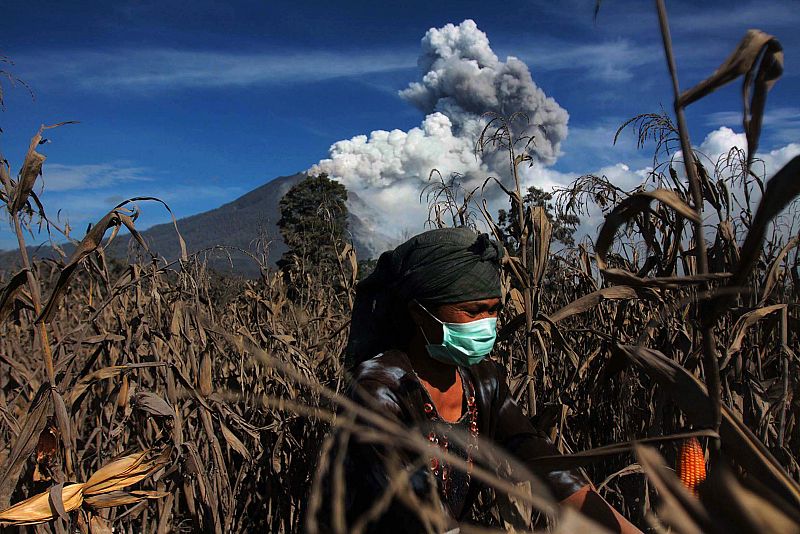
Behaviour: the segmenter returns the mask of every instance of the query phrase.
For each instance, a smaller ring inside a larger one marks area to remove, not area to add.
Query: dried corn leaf
[[[531,515],[533,511],[529,501],[524,501],[498,491],[496,495],[496,505],[506,531],[511,532],[516,532],[516,529],[527,529],[530,523]],[[530,482],[521,482],[516,484],[517,488],[526,494],[531,495],[531,487]]]
[[[764,281],[759,305],[763,307],[773,290],[777,282],[780,272],[780,265],[790,250],[800,245],[800,236],[795,236],[781,249],[771,264]],[[0,321],[2,321],[2,301],[0,301]]]
[[[49,503],[52,509],[56,512],[56,516],[63,520],[67,521],[69,517],[63,501],[63,496],[62,492],[65,484],[62,482],[51,487],[48,493]]]
[[[67,401],[71,406],[75,404],[92,384],[97,381],[107,379],[118,375],[124,371],[141,368],[165,366],[166,362],[143,362],[140,363],[112,366],[100,369],[82,377],[69,391],[67,397]]]
[[[199,390],[202,395],[206,397],[212,394],[213,390],[212,377],[212,366],[211,357],[208,351],[204,351],[200,362],[199,385]]]
[[[48,387],[42,386],[31,404],[21,430],[17,436],[9,454],[0,467],[0,507],[7,507],[10,502],[10,498],[16,487],[22,468],[35,447],[39,436],[47,423],[47,417],[50,411],[52,399]]]
[[[692,154],[700,183],[702,197],[712,205],[716,210],[720,210],[722,206],[720,202],[720,196],[704,165],[701,162],[695,153]]]
[[[569,317],[589,310],[595,307],[605,300],[621,300],[637,298],[643,296],[633,288],[626,286],[612,286],[595,291],[576,300],[558,310],[546,318],[547,322],[555,324]],[[525,315],[522,309],[521,295],[515,287],[510,291],[511,299],[517,313],[514,318],[506,322],[498,334],[498,341],[504,341],[518,329],[525,324]],[[516,299],[520,299],[518,304]]]
[[[800,194],[800,156],[796,156],[781,169],[769,180],[747,236],[741,248],[742,259],[735,274],[735,280],[743,280],[750,272],[761,250],[761,246],[768,223],[773,219]]]
[[[85,504],[93,508],[98,509],[139,503],[139,502],[150,499],[160,499],[170,494],[165,491],[122,491],[118,490],[96,495],[86,496],[84,500]]]
[[[604,277],[609,283],[626,285],[639,288],[678,289],[683,289],[686,285],[695,284],[701,284],[711,281],[716,281],[726,279],[731,277],[731,273],[711,273],[700,275],[691,275],[672,277],[661,277],[643,278],[623,269],[615,268],[607,268],[602,271]]]
[[[728,358],[741,350],[741,345],[750,327],[761,319],[772,313],[786,308],[787,304],[777,304],[775,305],[759,308],[746,313],[741,316],[733,327],[733,337],[727,351]]]
[[[633,463],[613,473],[606,477],[604,481],[597,486],[597,491],[600,493],[611,481],[615,479],[620,478],[634,474],[639,474],[643,473],[641,466],[637,463]]]
[[[237,436],[221,421],[218,421],[224,438],[230,447],[234,449],[238,453],[248,462],[252,462],[252,457],[249,450],[247,448]]]
[[[550,530],[551,534],[568,534],[581,533],[604,534],[610,534],[610,531],[592,520],[578,511],[565,506],[561,510],[557,523],[554,529]]]
[[[128,230],[131,234],[136,240],[143,249],[153,258],[155,257],[155,254],[151,251],[143,237],[137,229],[136,229],[132,218],[125,214],[118,212],[118,216],[121,222]]]
[[[358,262],[355,250],[351,243],[347,242],[344,246],[342,252],[338,254],[339,263],[349,265],[349,281],[352,286],[357,282],[358,268]]]
[[[175,412],[173,408],[167,401],[155,394],[149,391],[144,391],[138,390],[133,396],[133,402],[136,407],[155,415],[170,417],[175,417]]]
[[[124,409],[128,405],[130,389],[129,382],[127,375],[123,375],[119,387],[116,403],[118,407]]]
[[[89,526],[90,534],[113,534],[114,531],[111,526],[110,522],[94,514],[89,521]]]
[[[511,287],[509,291],[508,290],[509,300],[515,311],[518,314],[524,314],[524,299],[520,291],[515,287]]]
[[[109,333],[105,333],[94,336],[87,337],[81,340],[81,344],[85,344],[89,345],[98,344],[106,342],[118,342],[125,341],[125,337],[117,334]]]
[[[765,51],[765,47],[769,47],[768,53],[782,55],[780,44],[774,37],[758,30],[750,29],[746,34],[735,50],[711,76],[690,89],[683,92],[678,99],[678,104],[683,107],[687,106],[719,88],[752,70],[759,58]],[[782,56],[780,60],[782,65]],[[780,72],[775,74],[779,76]]]
[[[634,299],[640,297],[639,293],[633,288],[628,286],[613,286],[598,290],[575,300],[548,316],[551,322],[557,323],[573,315],[585,312],[595,307],[605,300],[617,300]]]
[[[177,236],[179,241],[179,245],[181,252],[181,261],[188,261],[188,255],[185,241],[178,228],[176,217],[170,207],[161,199],[154,197],[135,197],[126,200],[118,204],[114,209],[118,209],[130,203],[140,201],[153,201],[162,204],[169,213]]]
[[[680,198],[675,192],[663,189],[636,193],[621,201],[607,216],[598,236],[595,249],[598,266],[601,270],[606,269],[606,256],[618,229],[644,210],[648,209],[651,202],[656,200],[672,208],[681,216],[696,222],[700,220],[699,215]]]
[[[173,306],[173,311],[170,323],[170,327],[169,331],[172,336],[177,336],[181,334],[182,327],[184,323],[183,304],[182,300],[177,300]]]
[[[32,140],[21,169],[14,196],[14,200],[11,206],[11,212],[16,213],[23,209],[26,203],[28,198],[34,187],[36,179],[42,174],[42,167],[46,157],[35,150],[41,140],[41,130]]]
[[[7,522],[19,525],[32,524],[50,520],[57,516],[64,516],[82,505],[85,496],[94,503],[111,502],[116,498],[123,499],[123,497],[117,494],[118,490],[142,480],[166,464],[171,450],[166,449],[160,453],[145,451],[114,460],[95,472],[86,483],[68,485],[63,488],[59,485],[14,505],[0,512],[0,523]],[[144,492],[127,493],[138,500],[162,497],[164,492]],[[101,496],[112,495],[104,500]]]
[[[3,288],[0,294],[0,324],[4,321],[10,312],[17,294],[19,294],[23,289],[27,281],[28,270],[24,269],[15,274]]]
[[[743,93],[743,124],[748,143],[748,154],[747,163],[748,169],[757,149],[767,92],[769,91],[783,72],[783,50],[781,45],[773,36],[751,28],[740,42],[737,48],[709,78],[681,94],[678,100],[678,105],[684,107],[712,92],[744,74]],[[750,97],[751,85],[754,85],[752,98]]]
[[[71,469],[72,434],[69,415],[62,396],[54,389],[52,391],[53,405],[55,414],[65,451],[65,455],[67,459],[68,470]]]
[[[549,253],[551,243],[552,229],[552,225],[548,218],[546,210],[542,207],[538,206],[534,206],[529,210],[527,223],[531,226],[532,230],[531,234],[528,238],[533,240],[533,254],[531,266],[532,275],[531,282],[534,287],[539,287],[550,258]]]
[[[55,128],[68,124],[74,124],[74,121],[67,121],[56,124],[47,126],[41,126],[36,135],[32,138],[21,169],[19,174],[19,178],[15,190],[13,203],[10,209],[11,213],[18,213],[25,205],[29,196],[33,190],[36,179],[40,176],[43,163],[46,157],[35,150],[42,143],[42,134],[44,130]]]
[[[545,470],[565,470],[577,467],[584,467],[589,466],[609,456],[633,452],[635,446],[656,443],[666,443],[694,437],[718,437],[717,433],[709,428],[668,435],[645,438],[603,446],[570,454],[537,457],[532,463],[539,468]]]
[[[1,361],[7,364],[22,377],[27,385],[34,389],[39,387],[40,383],[36,377],[34,371],[15,359],[9,358],[5,353],[0,353],[0,361]]]
[[[274,444],[271,455],[271,462],[273,470],[276,474],[280,474],[282,470],[282,462],[281,455],[283,447],[284,432],[282,431],[277,435],[275,444]]]
[[[800,524],[796,518],[792,518],[760,495],[742,486],[725,464],[719,464],[710,472],[706,484],[700,486],[700,496],[703,503],[713,516],[720,519],[725,518],[732,531],[756,534],[766,533],[779,534],[787,534],[800,532]]]
[[[113,210],[108,213],[94,226],[88,231],[86,235],[76,248],[67,264],[63,267],[51,295],[36,322],[49,322],[53,315],[65,291],[71,277],[81,261],[99,247],[107,230],[113,226],[117,230],[121,222],[117,211]]]
[[[9,192],[11,192],[11,180],[9,171],[10,167],[8,161],[0,155],[0,184],[9,189]],[[0,199],[2,202],[7,204],[11,202],[11,198],[6,194],[6,191],[0,189]],[[2,102],[2,100],[0,96],[0,106]],[[0,93],[1,96],[1,90]]]

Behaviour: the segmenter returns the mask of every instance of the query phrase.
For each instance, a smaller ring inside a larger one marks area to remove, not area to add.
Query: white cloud
[[[735,132],[730,128],[723,126],[709,133],[704,139],[698,148],[701,152],[705,154],[714,162],[719,155],[727,154],[730,149],[734,147],[747,148],[746,138],[744,134]]]
[[[670,24],[675,33],[713,32],[723,30],[732,30],[771,26],[795,28],[800,21],[800,13],[795,0],[761,0],[733,6],[723,3],[710,7],[701,3],[697,4],[693,3],[689,7],[672,14],[670,18]]]
[[[122,183],[151,181],[153,179],[146,168],[131,166],[124,162],[109,163],[70,165],[55,163],[49,163],[45,165],[42,180],[46,191],[53,192],[92,189],[96,189]]]
[[[783,147],[764,153],[759,153],[759,157],[764,161],[769,176],[771,176],[785,165],[792,159],[800,154],[800,143],[791,143]]]
[[[583,174],[589,174],[606,177],[613,185],[627,191],[634,189],[648,180],[652,167],[633,168],[623,162],[619,162],[592,169],[588,168],[584,173],[568,172],[561,172],[550,167],[540,166],[525,168],[521,174],[523,190],[532,185],[547,191],[567,186]],[[720,127],[706,135],[702,143],[697,148],[707,155],[712,164],[719,158],[727,154],[731,148],[746,146],[744,134],[738,133],[726,127]],[[776,149],[757,153],[757,158],[762,161],[767,180],[778,170],[790,160],[800,154],[800,143],[790,143]],[[580,239],[587,235],[594,239],[605,218],[597,206],[588,206],[588,213],[581,216],[581,222],[576,235]],[[489,199],[490,212],[496,215],[497,209],[509,207],[506,199],[496,196]],[[677,162],[682,159],[679,151],[675,157]],[[678,173],[683,177],[682,167],[678,166]],[[753,202],[759,201],[754,192]]]
[[[611,41],[606,41],[594,44],[580,44],[565,42],[538,43],[533,46],[533,53],[525,56],[526,61],[536,70],[554,71],[565,70],[577,70],[589,78],[611,83],[625,82],[633,79],[636,68],[663,62],[663,53],[659,47],[653,44],[637,44],[625,39]]]
[[[650,160],[628,147],[614,153],[610,151],[616,129],[610,122],[576,129],[574,139],[564,145],[571,158],[580,160],[580,169],[571,163],[570,172],[554,169],[553,164],[562,155],[561,148],[566,136],[566,112],[536,86],[524,64],[513,58],[502,63],[493,52],[486,36],[470,21],[430,30],[423,40],[419,63],[421,77],[400,94],[427,115],[420,126],[407,131],[377,131],[335,143],[330,150],[330,156],[311,168],[310,173],[326,172],[341,181],[363,201],[350,207],[378,233],[395,237],[421,230],[427,215],[427,204],[419,199],[431,169],[437,168],[446,178],[452,171],[464,174],[462,182],[467,191],[494,174],[509,184],[508,165],[504,152],[490,157],[475,157],[474,145],[486,121],[480,111],[530,109],[534,124],[549,120],[556,128],[545,129],[550,135],[536,141],[540,156],[534,165],[521,170],[521,187],[535,186],[548,191],[569,185],[582,174],[604,176],[621,190],[631,190],[648,180],[652,168],[646,165]],[[541,66],[552,69],[597,69],[595,75],[609,79],[625,76],[654,59],[641,57],[629,42],[621,41],[607,48],[580,48],[543,59]],[[708,134],[698,148],[714,162],[733,146],[745,146],[744,135],[726,127],[720,127]],[[800,145],[793,143],[758,154],[769,175],[800,151]],[[508,200],[498,187],[491,185],[484,191],[490,213],[508,206]],[[603,219],[599,209],[590,208],[578,232],[594,236]],[[791,121],[791,113],[777,109],[769,119],[774,122]],[[656,53],[643,55],[662,57]]]
[[[711,162],[715,163],[720,156],[725,156],[734,146],[746,151],[747,145],[745,134],[736,132],[730,128],[723,126],[709,133],[698,148],[702,152],[708,156]],[[765,152],[758,152],[755,157],[763,162],[765,176],[769,178],[795,156],[800,155],[800,143],[790,143],[776,149]]]
[[[228,87],[325,80],[339,77],[354,76],[413,67],[413,54],[393,51],[348,52],[311,51],[302,53],[279,51],[252,53],[153,48],[149,49],[120,49],[107,52],[80,50],[52,53],[44,57],[28,58],[18,55],[16,59],[20,76],[31,82],[38,83],[53,81],[71,84],[90,91],[172,89]]]
[[[472,20],[466,20],[457,26],[448,24],[441,28],[431,28],[422,39],[422,49],[418,62],[422,76],[420,81],[413,82],[399,95],[426,114],[441,112],[450,119],[457,134],[462,135],[468,132],[476,134],[480,132],[480,116],[488,112],[506,115],[516,112],[526,113],[533,128],[532,134],[536,136],[535,156],[538,160],[551,165],[560,154],[560,143],[566,138],[568,114],[552,97],[548,97],[534,82],[527,66],[516,57],[510,56],[504,62],[499,60],[491,48],[487,37]]]
[[[768,109],[764,114],[763,119],[762,136],[766,136],[780,143],[788,143],[800,139],[800,108],[794,107],[778,107]],[[713,126],[722,125],[730,127],[741,128],[742,122],[742,110],[738,111],[725,111],[708,114],[705,121],[707,125]]]

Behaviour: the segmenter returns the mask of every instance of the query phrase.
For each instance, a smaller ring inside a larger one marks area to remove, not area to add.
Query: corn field
[[[556,194],[558,211],[580,215],[599,208],[606,218],[596,237],[559,250],[551,243],[552,225],[544,209],[524,204],[520,173],[536,146],[524,135],[525,116],[489,116],[476,150],[507,152],[510,180],[488,178],[482,190],[459,191],[446,181],[428,193],[431,225],[477,225],[513,247],[504,264],[504,307],[493,357],[507,368],[512,392],[539,429],[548,433],[564,455],[539,459],[543,466],[584,468],[600,493],[645,532],[800,532],[800,382],[798,378],[800,277],[800,156],[766,180],[755,156],[767,94],[782,72],[783,52],[776,38],[752,29],[713,75],[687,91],[679,90],[666,12],[660,0],[657,5],[675,100],[674,117],[664,113],[636,116],[619,130],[633,130],[641,146],[654,150],[654,171],[643,185],[628,192],[601,176],[583,176]],[[337,242],[339,272],[323,276],[302,267],[303,280],[293,280],[269,269],[263,251],[251,251],[263,274],[256,280],[225,280],[208,271],[199,254],[189,254],[175,222],[182,257],[170,262],[149,247],[136,228],[139,205],[163,210],[157,199],[137,197],[112,208],[60,262],[28,258],[25,233],[42,225],[58,233],[33,190],[46,158],[37,150],[47,126],[34,136],[15,179],[7,163],[0,165],[1,199],[19,244],[21,270],[0,275],[0,522],[8,531],[105,533],[230,532],[316,532],[322,480],[341,471],[335,445],[356,432],[425,455],[433,454],[425,440],[343,397],[348,380],[343,358],[359,267],[352,246]],[[518,465],[486,443],[473,476],[487,486],[473,515],[494,530],[602,531],[578,513],[564,510]],[[736,79],[743,82],[743,121],[749,145],[713,162],[693,151],[683,109]],[[500,188],[509,201],[511,224],[502,228],[479,198],[488,188]],[[131,262],[106,259],[103,249],[111,239],[131,239]],[[419,503],[419,513],[432,532],[442,531],[443,519],[431,503]],[[334,482],[333,517],[341,519],[342,491]],[[359,532],[368,522],[351,525],[333,522],[338,531]],[[394,493],[412,492],[399,473]]]

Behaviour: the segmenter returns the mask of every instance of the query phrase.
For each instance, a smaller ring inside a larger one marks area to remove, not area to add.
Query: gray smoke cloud
[[[417,62],[423,77],[420,81],[412,83],[399,95],[426,114],[439,112],[451,119],[456,133],[472,133],[477,118],[488,111],[506,115],[516,112],[525,112],[530,119],[536,140],[536,155],[542,163],[553,164],[558,156],[560,144],[567,136],[568,113],[534,83],[527,65],[515,57],[508,57],[505,62],[500,61],[491,48],[486,34],[479,30],[473,20],[467,20],[456,26],[449,24],[442,28],[429,30],[422,40],[422,52]]]
[[[527,66],[514,56],[501,61],[492,50],[487,37],[471,19],[458,25],[448,24],[441,28],[432,28],[422,37],[419,61],[420,78],[398,94],[426,115],[420,126],[408,130],[377,131],[333,143],[328,157],[308,169],[309,174],[324,172],[340,181],[362,201],[350,208],[382,242],[422,231],[427,207],[420,203],[420,193],[427,184],[431,170],[435,168],[445,176],[455,172],[462,174],[467,187],[479,184],[490,174],[504,178],[509,162],[501,155],[478,157],[473,150],[486,120],[481,117],[486,111],[506,115],[521,111],[529,116],[531,128],[527,131],[535,136],[535,157],[541,165],[552,165],[559,155],[561,142],[567,137],[568,113],[536,85]]]

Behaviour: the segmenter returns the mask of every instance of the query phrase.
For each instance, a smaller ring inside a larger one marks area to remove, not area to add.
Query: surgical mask
[[[423,336],[428,343],[426,348],[430,356],[436,360],[450,365],[469,366],[479,363],[491,352],[496,338],[496,328],[497,318],[493,317],[481,319],[465,323],[452,323],[442,322],[421,305],[420,306],[425,312],[442,325],[443,333],[443,339],[441,344],[431,344],[422,329]]]

